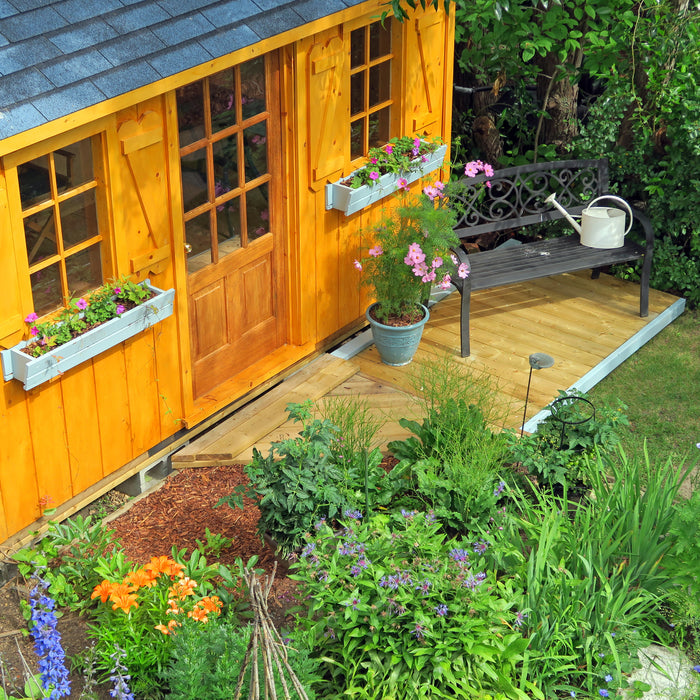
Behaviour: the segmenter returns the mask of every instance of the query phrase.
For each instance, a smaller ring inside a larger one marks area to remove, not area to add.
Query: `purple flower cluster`
[[[440,604],[434,608],[436,614],[439,616],[443,617],[447,615],[449,609],[447,605],[445,604]]]
[[[475,575],[471,574],[471,573],[467,576],[462,585],[467,588],[471,590],[475,590],[486,579],[486,575],[483,571]]]
[[[387,587],[392,590],[396,590],[401,586],[409,586],[413,583],[411,575],[409,571],[399,571],[398,573],[387,576],[382,576],[379,583],[379,587]]]
[[[356,520],[362,520],[362,514],[359,510],[355,509],[346,509],[343,513],[344,517]]]
[[[122,658],[127,654],[116,645],[116,652],[110,655],[113,663],[110,680],[113,684],[113,689],[109,691],[110,696],[119,700],[134,700],[134,696],[129,687],[127,682],[132,678],[127,672],[126,666],[122,662]]]
[[[37,568],[32,576],[35,584],[30,593],[31,622],[32,622],[31,634],[34,639],[34,648],[39,658],[38,664],[41,677],[42,686],[45,691],[50,691],[50,699],[53,700],[70,695],[70,682],[68,678],[68,671],[65,664],[65,654],[61,644],[61,637],[56,627],[55,601],[45,594],[50,584],[41,578],[40,572]]]
[[[460,548],[453,548],[449,553],[450,559],[451,557],[454,561],[461,562],[467,562],[469,555],[466,549]]]
[[[492,544],[481,537],[479,540],[473,543],[473,551],[478,554],[482,554],[486,552],[491,545]]]

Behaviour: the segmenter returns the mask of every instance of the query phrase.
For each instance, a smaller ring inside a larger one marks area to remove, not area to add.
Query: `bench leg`
[[[644,256],[640,281],[640,317],[647,317],[649,312],[649,290],[652,256],[648,251]]]
[[[470,307],[471,285],[469,278],[464,280],[463,287],[459,290],[461,295],[460,326],[461,357],[468,357],[470,354],[470,331],[469,327],[470,319]]]

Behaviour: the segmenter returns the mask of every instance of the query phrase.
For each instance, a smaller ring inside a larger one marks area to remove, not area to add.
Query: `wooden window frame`
[[[206,150],[207,201],[189,210],[184,209],[185,204],[183,199],[183,216],[185,224],[203,214],[208,213],[211,241],[211,260],[208,264],[216,264],[220,261],[217,216],[217,207],[237,199],[244,205],[240,207],[241,249],[246,248],[256,240],[248,241],[248,226],[246,194],[264,185],[268,185],[268,196],[272,196],[271,190],[272,175],[275,159],[270,147],[271,130],[270,126],[272,115],[279,112],[278,105],[270,103],[277,98],[278,90],[270,89],[274,82],[274,75],[278,68],[278,60],[276,51],[257,56],[224,69],[233,71],[235,95],[241,96],[241,66],[250,61],[262,58],[264,62],[266,110],[247,118],[243,118],[241,100],[236,98],[236,119],[234,124],[212,133],[210,80],[216,73],[193,82],[202,84],[204,111],[204,136],[182,147],[178,146],[180,164],[183,157],[200,150]],[[239,175],[238,186],[216,197],[215,190],[214,158],[213,151],[216,144],[232,136],[237,136],[236,168]],[[268,142],[267,158],[268,172],[248,181],[245,176],[245,147],[243,143],[243,136],[246,130],[260,123],[265,123]],[[175,104],[177,110],[177,98]]]
[[[101,282],[93,288],[97,288],[115,276],[114,230],[112,220],[107,160],[108,122],[101,121],[37,143],[3,157],[2,162],[6,176],[8,199],[19,281],[20,297],[23,309],[35,309],[31,284],[31,275],[59,261],[61,291],[64,304],[46,313],[41,317],[49,317],[67,307],[71,297],[66,275],[66,259],[100,242]],[[91,190],[96,192],[97,235],[70,246],[70,252],[66,256],[61,233],[60,204]],[[87,139],[91,140],[93,172],[93,179],[61,193],[57,192],[54,158],[56,153],[73,144]],[[33,214],[53,208],[56,231],[56,253],[32,265],[29,260],[26,243],[24,220]],[[50,198],[23,210],[19,185],[18,166],[43,156],[48,157],[50,165]]]
[[[402,123],[400,114],[403,95],[401,88],[401,58],[403,51],[403,29],[401,23],[395,20],[391,20],[391,49],[389,53],[374,59],[370,59],[370,27],[374,24],[381,24],[381,20],[373,17],[347,23],[343,28],[347,31],[348,71],[348,90],[350,111],[352,107],[352,76],[365,72],[363,103],[366,108],[355,114],[349,114],[348,150],[351,167],[358,167],[366,157],[370,147],[368,123],[371,115],[387,107],[390,109],[389,130],[391,136],[398,135]],[[390,61],[391,86],[389,98],[369,107],[369,76],[371,68]],[[352,32],[361,29],[365,30],[364,60],[362,64],[353,68],[351,40]],[[354,123],[364,121],[362,153],[354,157],[352,153],[352,130]]]

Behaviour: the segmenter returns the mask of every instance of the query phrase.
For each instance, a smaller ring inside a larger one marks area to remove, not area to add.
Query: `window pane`
[[[262,56],[242,64],[240,68],[242,113],[243,119],[247,119],[260,113],[266,111],[265,72],[265,65],[264,58]]]
[[[269,194],[267,185],[263,185],[248,192],[246,197],[247,215],[248,240],[252,241],[266,234],[269,230],[270,225],[269,220]]]
[[[370,35],[370,60],[374,60],[391,53],[391,19],[387,17],[383,27],[381,22],[376,22],[370,25],[369,31]]]
[[[98,228],[95,190],[90,190],[60,203],[59,207],[61,219],[61,226],[64,248],[67,249],[76,244],[98,235]]]
[[[201,149],[182,157],[182,179],[184,208],[185,212],[189,211],[208,201],[206,161],[206,149]]]
[[[46,155],[19,165],[17,169],[22,207],[24,210],[40,202],[48,200],[50,196],[49,159]]]
[[[41,260],[57,253],[54,213],[53,207],[25,218],[24,223],[27,252],[29,265],[35,264]]]
[[[94,180],[92,151],[91,139],[86,139],[54,152],[54,166],[56,171],[57,191],[60,193],[87,182]]]
[[[30,275],[30,280],[35,313],[42,316],[50,312],[63,306],[63,301],[61,289],[59,265],[55,263]]]
[[[365,73],[361,72],[351,76],[351,114],[353,116],[362,112],[366,109],[365,104],[364,83]]]
[[[244,131],[245,157],[245,170],[246,182],[249,182],[259,177],[268,173],[267,142],[267,122],[261,122]]]
[[[388,61],[369,68],[369,106],[370,108],[390,99],[391,93],[391,65]]]
[[[199,81],[178,89],[176,93],[179,135],[181,147],[192,143],[204,137],[205,133],[204,125],[203,96],[203,83]]]
[[[231,252],[240,248],[241,244],[240,205],[240,197],[228,201],[225,205],[217,207],[217,216],[218,257],[220,259]]]
[[[214,172],[215,182],[215,196],[218,197],[234,189],[239,187],[238,168],[238,137],[236,133],[226,138],[213,143]]]
[[[212,261],[211,254],[210,212],[206,212],[185,223],[185,235],[187,244],[191,245],[191,250],[188,254],[187,259],[188,272],[194,272],[204,267]]]
[[[68,288],[71,295],[75,297],[82,296],[85,292],[100,286],[102,282],[101,251],[101,244],[97,243],[87,248],[66,258],[66,268]]]
[[[212,128],[212,133],[222,130],[236,123],[236,115],[235,82],[233,69],[229,69],[216,74],[209,79],[209,85],[211,106]]]
[[[355,159],[365,155],[365,147],[364,128],[365,120],[361,119],[351,123],[351,159]]]
[[[365,28],[360,29],[357,29],[351,32],[351,49],[350,53],[351,57],[351,69],[363,65],[365,62]]]
[[[369,116],[369,146],[372,147],[381,145],[389,141],[390,137],[390,108],[386,107],[376,112]]]

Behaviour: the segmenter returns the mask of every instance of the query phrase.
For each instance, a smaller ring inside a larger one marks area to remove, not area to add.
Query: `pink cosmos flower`
[[[465,169],[465,175],[469,177],[473,177],[477,175],[479,171],[476,163],[472,161],[466,164]]]
[[[441,267],[443,264],[443,259],[438,256],[433,260],[431,265],[433,269],[437,269]]]
[[[488,177],[493,177],[494,173],[494,169],[493,168],[490,164],[486,163],[485,162],[483,170],[484,174]]]
[[[423,193],[432,201],[437,197],[438,197],[440,193],[434,186],[429,185],[423,188]]]
[[[457,256],[451,252],[450,257],[454,265],[458,265],[459,263]]]
[[[379,173],[376,171],[371,171],[369,176],[371,180],[377,180],[379,177]]]
[[[116,311],[117,315],[121,315],[125,311],[125,307],[123,305],[119,304],[118,304],[116,308]]]
[[[423,276],[421,282],[426,283],[432,282],[436,279],[436,275],[435,270],[430,270],[428,273]]]
[[[27,323],[32,323],[38,320],[38,315],[34,312],[32,312],[23,320]]]
[[[457,272],[459,277],[463,279],[467,278],[470,272],[470,271],[469,267],[467,263],[461,263],[458,267],[458,268]]]
[[[79,310],[84,310],[87,308],[88,304],[87,302],[84,298],[80,298],[77,302],[76,305]]]
[[[354,260],[353,263],[354,266],[357,270],[362,271],[362,265],[358,260]]]
[[[375,257],[382,255],[384,251],[383,250],[381,246],[382,245],[377,245],[371,248],[370,248],[368,252],[370,256]]]
[[[428,272],[427,266],[424,262],[420,262],[415,264],[412,270],[414,275],[417,277],[424,277]]]
[[[409,245],[407,256],[404,258],[404,262],[408,265],[416,265],[424,262],[425,256],[419,244],[414,242]]]
[[[442,290],[448,290],[451,284],[451,277],[449,273],[446,273],[443,277],[441,281],[439,282],[438,287]]]
[[[398,189],[400,190],[407,191],[409,190],[408,183],[407,179],[402,177],[400,178],[399,178],[397,183],[398,185]]]

